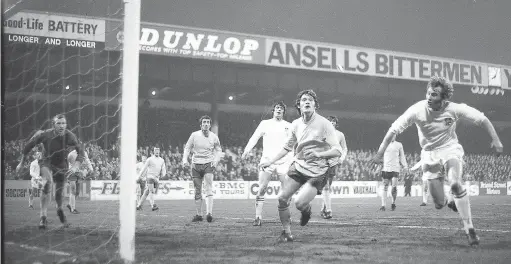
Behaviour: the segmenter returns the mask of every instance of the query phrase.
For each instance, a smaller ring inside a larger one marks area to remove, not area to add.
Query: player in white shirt
[[[68,174],[67,179],[69,187],[69,200],[67,206],[71,213],[76,214],[80,214],[76,209],[76,198],[78,197],[80,188],[80,181],[86,177],[88,173],[93,171],[93,168],[88,156],[87,152],[84,151],[84,161],[79,165],[76,163],[77,153],[75,149],[68,154],[67,162],[68,160],[69,169],[78,165],[79,166],[75,173]]]
[[[138,202],[137,206],[137,210],[142,210],[142,205],[145,200],[149,195],[150,204],[153,212],[159,209],[154,200],[154,195],[158,187],[159,177],[166,175],[166,167],[164,159],[160,155],[160,149],[156,147],[153,150],[153,155],[146,160],[142,169],[139,173],[137,179],[141,179],[144,174],[146,178],[146,187],[142,196]]]
[[[343,151],[341,157],[329,160],[329,166],[332,168],[331,173],[328,178],[328,181],[323,190],[323,203],[321,212],[321,216],[325,219],[332,219],[331,198],[331,187],[333,180],[333,178],[337,175],[339,166],[341,166],[345,159],[348,151],[344,134],[338,130],[335,130],[340,145]],[[338,123],[338,118],[334,116],[330,116],[326,118],[332,123],[335,129]]]
[[[141,174],[141,177],[137,179],[137,194],[136,192],[137,198],[137,204],[138,204],[140,200],[142,195],[146,188],[146,174],[148,173],[143,173],[145,174]],[[140,173],[142,170],[147,159],[147,156],[143,155],[142,154],[141,162],[138,162],[136,166],[136,171],[137,175],[140,175]]]
[[[257,128],[248,142],[245,148],[241,158],[246,159],[261,137],[263,138],[263,151],[261,159],[261,162],[267,161],[279,153],[284,146],[290,134],[290,123],[283,119],[286,111],[286,105],[282,102],[278,102],[273,107],[273,118],[261,121]],[[262,214],[266,191],[270,180],[271,180],[272,174],[277,174],[279,180],[282,186],[292,160],[292,153],[287,153],[289,154],[265,169],[259,170],[259,189],[256,198],[255,206],[256,208],[256,217],[253,224],[255,226],[261,226]]]
[[[465,119],[485,128],[492,140],[490,145],[499,153],[503,151],[503,146],[490,120],[481,112],[465,104],[456,103],[449,101],[453,94],[454,90],[451,84],[443,78],[434,76],[429,81],[427,87],[426,100],[420,101],[413,105],[393,123],[382,142],[377,154],[373,159],[374,163],[380,162],[387,147],[395,135],[400,133],[413,124],[417,126],[419,141],[422,148],[421,157],[422,168],[423,172],[428,174],[429,190],[437,209],[441,209],[448,203],[452,209],[459,211],[470,246],[479,244],[479,238],[476,234],[473,226],[469,198],[462,182],[462,168],[464,151],[462,146],[458,143],[458,139],[455,131],[457,122],[461,119]],[[444,179],[439,173],[443,167],[449,181],[454,200],[452,204],[444,201],[445,195],[443,189]]]
[[[200,121],[201,130],[196,131],[191,134],[185,146],[182,163],[184,167],[189,166],[188,159],[189,155],[193,152],[192,161],[192,175],[195,191],[195,198],[196,214],[191,221],[196,222],[203,220],[202,211],[202,189],[203,181],[206,194],[206,218],[208,222],[212,222],[213,198],[213,183],[214,171],[220,159],[220,156],[222,152],[219,139],[217,135],[210,131],[212,119],[206,115],[200,118],[199,123]]]
[[[35,152],[33,158],[35,159],[31,162],[30,167],[30,173],[31,179],[29,191],[29,208],[34,209],[33,204],[34,194],[39,192],[39,191],[42,187],[42,180],[39,163],[41,158],[42,157],[41,152]]]
[[[392,190],[391,188],[392,202],[391,209],[393,212],[396,208],[395,202],[397,197],[397,183],[401,169],[401,165],[406,170],[408,169],[408,165],[406,159],[403,148],[402,143],[396,141],[396,135],[394,135],[391,142],[386,149],[384,153],[383,160],[383,167],[381,173],[383,184],[383,191],[381,197],[381,202],[382,204],[380,208],[381,211],[385,211],[388,187],[389,187],[389,181],[391,181]]]

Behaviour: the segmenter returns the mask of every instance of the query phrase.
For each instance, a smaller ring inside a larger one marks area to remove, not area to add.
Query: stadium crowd
[[[224,155],[217,168],[215,180],[222,181],[250,181],[257,180],[257,166],[262,152],[262,148],[254,148],[249,158],[241,161],[242,146],[223,146]],[[483,154],[467,154],[464,160],[466,164],[464,174],[466,180],[489,182],[497,181],[502,182],[511,180],[511,156],[507,155],[498,156]],[[350,150],[345,161],[342,165],[335,180],[352,181],[368,181],[379,180],[379,169],[369,165],[370,158],[375,154],[375,150]],[[97,144],[85,143],[85,149],[89,155],[94,171],[88,175],[88,179],[99,180],[119,179],[119,149],[117,145],[113,145],[110,150],[105,150]],[[190,167],[183,167],[181,163],[184,144],[170,145],[156,144],[161,150],[161,155],[165,160],[167,168],[167,174],[161,180],[191,180]],[[21,153],[23,142],[18,140],[6,143],[5,150],[6,179],[29,179],[27,162],[23,175],[16,177],[14,170]],[[420,158],[418,153],[406,153],[406,158],[409,166],[413,166]],[[146,146],[138,148],[138,161],[143,155],[150,156],[152,147]],[[414,181],[421,181],[418,174],[414,176]],[[406,175],[402,172],[401,179]]]
[[[119,112],[116,105],[94,108],[89,104],[79,107],[75,102],[67,105],[51,104],[46,112],[40,110],[41,103],[28,102],[22,107],[17,108],[11,107],[6,115],[6,129],[4,151],[5,179],[29,179],[28,162],[21,176],[17,176],[14,172],[25,141],[35,127],[49,127],[48,116],[67,111],[68,128],[74,131],[85,144],[85,148],[93,165],[94,170],[88,177],[95,180],[119,179],[119,159],[118,130]],[[184,144],[192,132],[199,129],[198,118],[207,113],[201,110],[185,109],[172,109],[140,106],[139,111],[138,145],[143,147],[138,148],[138,160],[141,160],[141,155],[150,155],[150,149],[154,146],[160,147],[162,156],[165,160],[168,173],[161,179],[166,180],[191,180],[190,169],[181,165]],[[262,151],[260,142],[254,149],[251,156],[245,160],[240,159],[243,148],[261,120],[271,118],[271,108],[264,115],[240,112],[221,112],[218,117],[218,132],[224,155],[217,169],[215,180],[257,180],[257,167]],[[385,121],[350,119],[341,119],[338,126],[346,137],[349,153],[335,180],[359,181],[370,180],[380,180],[379,168],[370,167],[369,162],[379,144],[384,131],[388,130],[389,123]],[[480,137],[479,133],[484,133],[483,129],[458,129],[458,133],[466,151],[464,173],[466,179],[485,182],[511,180],[511,155],[507,154],[498,157],[493,154],[478,153],[484,146],[470,138]],[[413,166],[420,158],[416,132],[411,130],[398,137],[403,144],[409,166]],[[296,111],[288,111],[285,118],[290,121],[297,117]],[[90,114],[80,116],[76,109],[80,109]],[[501,136],[511,132],[511,130],[498,131]],[[381,136],[374,136],[377,131],[382,131]],[[415,180],[420,181],[420,175],[414,175]],[[502,137],[505,146],[508,138]],[[406,175],[402,172],[401,179]]]

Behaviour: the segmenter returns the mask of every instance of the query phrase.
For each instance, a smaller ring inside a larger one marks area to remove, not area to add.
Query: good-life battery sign
[[[94,19],[53,14],[24,12],[20,12],[3,21],[4,41],[11,43],[26,43],[59,46],[65,46],[89,48],[96,48],[98,43],[103,43],[105,40],[105,21],[100,19]]]

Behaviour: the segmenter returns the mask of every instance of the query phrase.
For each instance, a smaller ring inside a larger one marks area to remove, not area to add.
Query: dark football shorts
[[[288,173],[288,176],[297,182],[303,185],[304,184],[308,182],[309,183],[314,187],[318,190],[317,191],[318,195],[322,194],[322,192],[323,188],[327,185],[328,181],[329,175],[333,174],[332,171],[336,167],[330,167],[325,174],[321,175],[317,177],[313,177],[307,176],[297,170],[296,169],[294,161],[290,166]]]
[[[381,175],[382,179],[386,179],[390,180],[395,177],[398,177],[399,175],[399,173],[397,172],[391,172],[381,171]]]
[[[68,167],[67,163],[63,163],[58,165],[51,164],[48,162],[40,162],[41,169],[46,168],[51,172],[53,181],[55,183],[64,183],[67,178],[68,168]]]
[[[207,163],[203,164],[192,164],[192,177],[195,178],[200,178],[202,179],[205,175],[206,174],[210,173],[212,174],[214,173],[214,169],[213,168],[212,163]]]

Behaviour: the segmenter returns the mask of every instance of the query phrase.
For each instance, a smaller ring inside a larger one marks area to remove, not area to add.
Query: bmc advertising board
[[[195,190],[192,181],[160,181],[155,196],[155,200],[173,200],[194,199]],[[215,198],[222,199],[244,199],[248,197],[248,190],[249,182],[243,181],[232,181],[228,182],[222,181],[213,182],[213,191]],[[91,181],[91,187],[90,192],[91,196],[91,200],[118,200],[120,188],[119,181],[109,180],[111,181]],[[203,193],[205,196],[204,187],[203,189]]]
[[[435,75],[446,77],[454,83],[475,86],[495,86],[511,90],[511,67],[499,65],[490,65],[483,63],[428,56],[422,55],[357,47],[300,40],[287,39],[206,29],[148,23],[141,23],[140,43],[140,53],[246,63],[280,67],[302,69],[391,78],[424,81]],[[122,26],[120,22],[107,21],[105,49],[121,50],[123,39]]]
[[[213,191],[215,199],[255,199],[259,188],[258,182],[252,181],[218,181],[213,183]],[[378,182],[344,182],[338,181],[332,183],[332,198],[377,197],[377,190]],[[192,181],[160,181],[155,197],[156,200],[190,200],[194,199],[194,189]],[[91,195],[91,200],[119,200],[119,181],[91,181],[91,187],[90,191]],[[271,181],[269,184],[265,199],[276,199],[281,191],[280,181]],[[204,188],[203,189],[203,195],[205,195]]]
[[[55,46],[82,47],[85,48],[103,48],[103,44],[105,40],[105,20],[55,14],[47,13],[20,12],[3,21],[3,37],[5,42],[10,43],[28,43]]]

